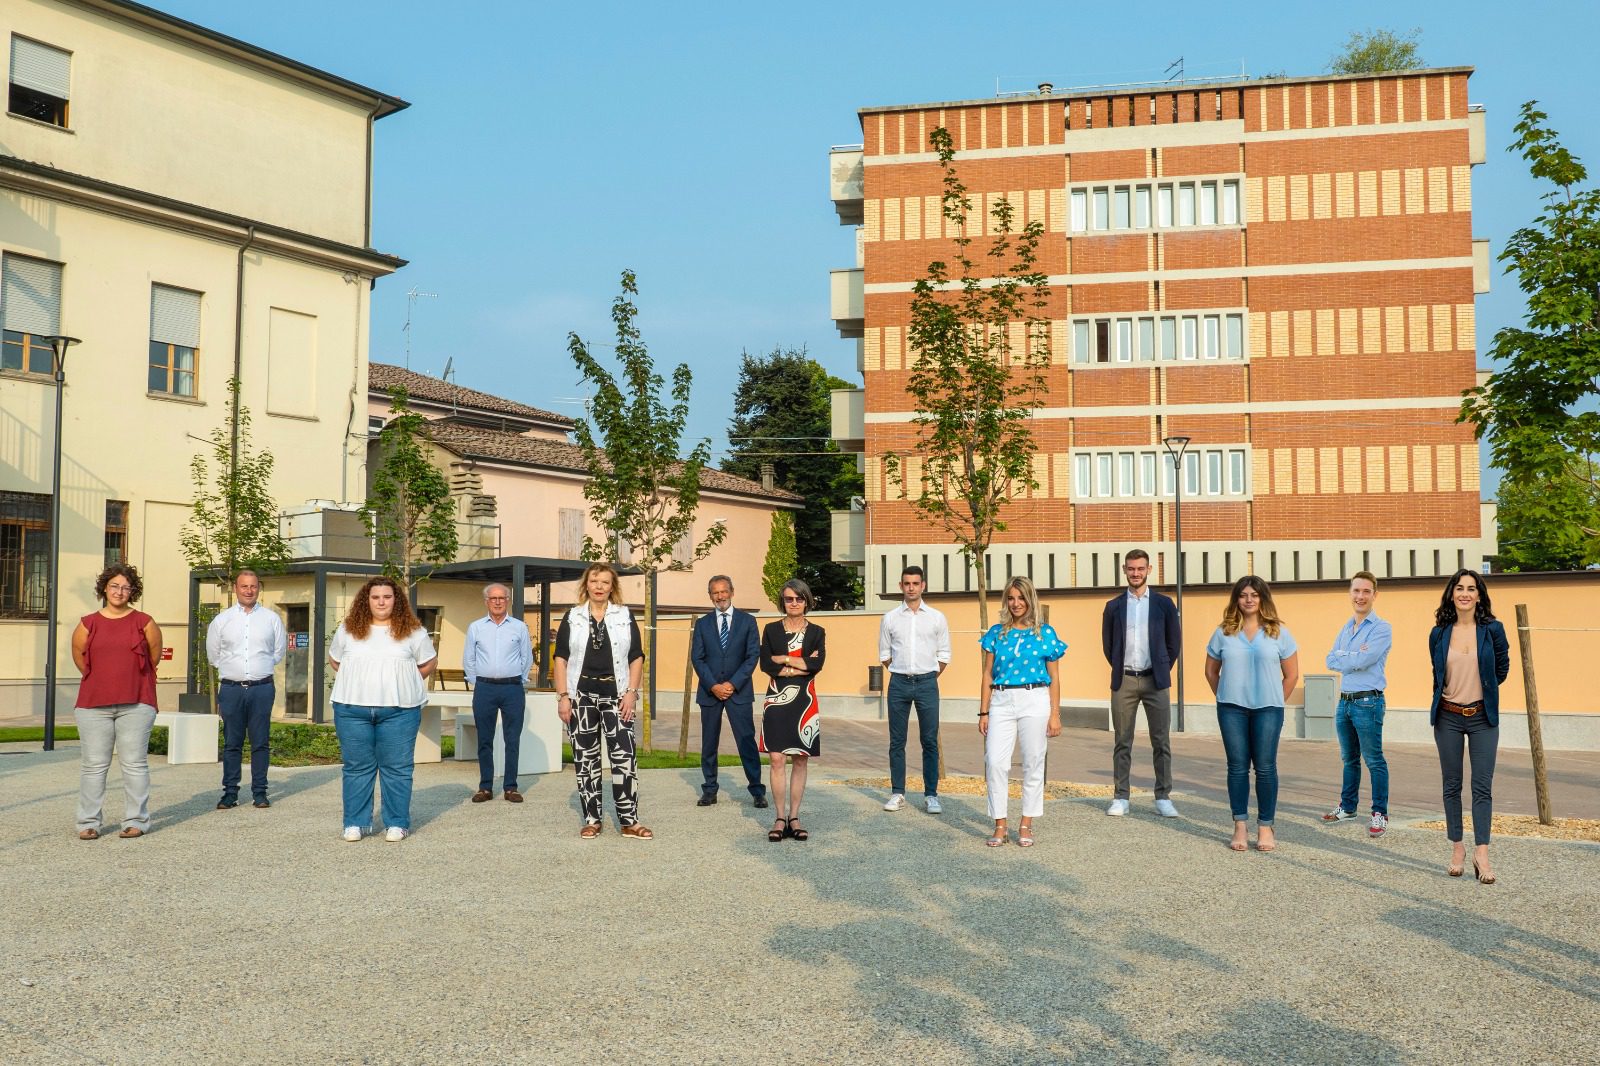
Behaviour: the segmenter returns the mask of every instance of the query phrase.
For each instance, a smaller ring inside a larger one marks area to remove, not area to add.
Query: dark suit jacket
[[[776,679],[785,663],[778,661],[788,656],[788,636],[783,627],[782,618],[765,625],[762,635],[760,653],[760,667],[764,671]],[[801,652],[813,676],[820,672],[826,658],[825,633],[821,626],[810,622],[804,634]]]
[[[1151,588],[1147,594],[1151,599],[1148,615],[1149,629],[1148,641],[1151,655],[1154,685],[1158,689],[1171,688],[1171,667],[1176,661],[1181,649],[1181,629],[1176,608],[1172,600]],[[1123,678],[1125,652],[1127,593],[1124,589],[1119,595],[1107,602],[1103,613],[1102,640],[1104,654],[1111,667],[1111,691],[1118,691]]]
[[[1496,619],[1476,627],[1478,662],[1484,698],[1484,714],[1489,727],[1498,726],[1498,688],[1509,674],[1509,646],[1503,625]],[[1436,723],[1445,680],[1451,626],[1435,626],[1431,631],[1428,640],[1434,675],[1433,697],[1430,709],[1430,726]]]
[[[735,609],[730,624],[728,648],[723,649],[719,635],[716,611],[711,612],[698,619],[693,627],[691,661],[699,682],[696,693],[696,703],[703,707],[714,707],[721,703],[710,691],[711,686],[730,681],[735,689],[727,703],[747,705],[754,704],[752,678],[757,665],[758,647],[756,624],[753,616]]]

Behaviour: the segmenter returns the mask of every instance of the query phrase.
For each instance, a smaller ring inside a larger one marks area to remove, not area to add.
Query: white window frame
[[[1070,210],[1069,231],[1074,234],[1105,234],[1134,231],[1234,228],[1242,226],[1242,174],[1215,174],[1157,180],[1084,183],[1068,187]]]
[[[1104,314],[1076,316],[1068,320],[1072,345],[1071,361],[1074,369],[1180,362],[1248,362],[1248,317],[1244,308],[1186,308],[1108,316]],[[1105,350],[1100,352],[1099,337],[1102,325],[1106,332]]]
[[[1071,452],[1071,499],[1079,503],[1129,502],[1155,502],[1173,499],[1176,489],[1171,453],[1159,445],[1140,448],[1089,448]],[[1239,501],[1251,498],[1249,445],[1207,444],[1189,447],[1183,454],[1183,494],[1185,501]]]

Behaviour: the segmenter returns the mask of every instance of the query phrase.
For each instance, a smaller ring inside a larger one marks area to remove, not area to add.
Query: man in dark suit
[[[712,576],[707,587],[714,610],[696,621],[693,631],[691,661],[698,680],[696,700],[701,712],[703,790],[698,806],[712,806],[718,799],[718,752],[723,714],[728,717],[755,808],[767,808],[766,787],[761,780],[761,765],[755,738],[752,678],[757,665],[759,645],[756,623],[750,615],[733,609],[734,583],[725,575]]]
[[[1173,601],[1148,587],[1149,555],[1140,548],[1127,553],[1123,567],[1129,589],[1106,603],[1102,631],[1104,653],[1111,668],[1111,710],[1115,737],[1113,766],[1115,797],[1105,813],[1116,817],[1129,812],[1131,755],[1138,707],[1143,703],[1153,752],[1156,812],[1165,818],[1178,816],[1169,796],[1171,789],[1170,704],[1171,668],[1180,653],[1181,637],[1180,621]]]

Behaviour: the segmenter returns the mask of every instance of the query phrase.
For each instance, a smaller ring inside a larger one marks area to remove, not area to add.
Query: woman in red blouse
[[[142,837],[149,830],[149,739],[156,715],[155,663],[159,660],[162,636],[152,617],[131,607],[143,591],[137,569],[125,563],[107,567],[96,580],[95,592],[104,607],[82,618],[72,635],[72,656],[82,676],[75,712],[81,747],[80,791],[77,815],[78,839],[93,840],[100,835],[103,802],[111,757],[115,748],[121,766],[125,805],[121,838]]]

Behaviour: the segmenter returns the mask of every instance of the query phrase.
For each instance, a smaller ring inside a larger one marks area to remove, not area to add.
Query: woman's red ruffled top
[[[76,707],[91,708],[130,704],[145,704],[153,707],[157,704],[155,669],[146,640],[145,629],[152,619],[145,613],[135,610],[119,618],[110,618],[98,612],[84,616],[81,621],[89,634],[85,653],[86,667],[80,687]]]

